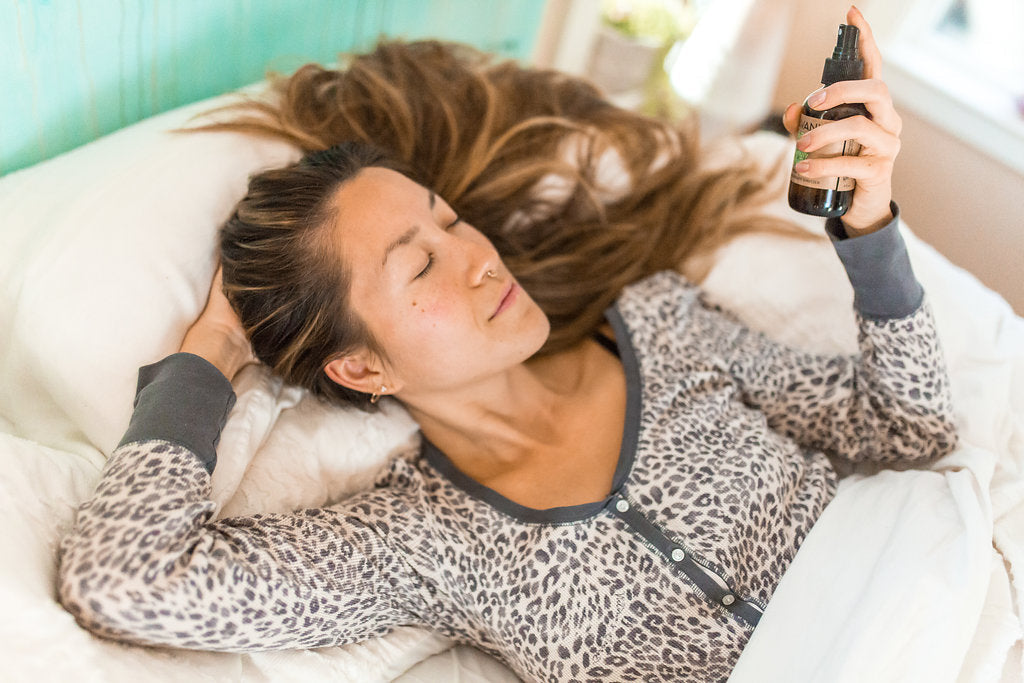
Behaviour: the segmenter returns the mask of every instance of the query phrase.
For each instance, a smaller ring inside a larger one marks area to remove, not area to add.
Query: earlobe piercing
[[[376,404],[379,400],[382,394],[384,394],[387,390],[386,386],[381,385],[378,391],[372,394],[370,400],[370,404]]]

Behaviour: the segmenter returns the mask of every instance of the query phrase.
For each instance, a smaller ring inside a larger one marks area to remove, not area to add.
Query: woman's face
[[[389,392],[410,397],[465,388],[523,362],[541,348],[551,330],[547,317],[508,272],[488,238],[461,219],[443,199],[398,172],[370,166],[342,185],[335,195],[336,218],[335,241],[351,274],[351,302],[355,312],[365,323],[385,354],[383,381]],[[353,387],[372,392],[379,387]]]

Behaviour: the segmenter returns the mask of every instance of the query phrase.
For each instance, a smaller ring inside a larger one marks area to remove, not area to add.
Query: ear
[[[340,385],[361,392],[371,394],[380,392],[382,386],[387,387],[387,393],[394,393],[396,388],[389,385],[382,366],[376,358],[367,353],[359,353],[341,357],[331,361],[325,366],[324,371],[331,380]]]

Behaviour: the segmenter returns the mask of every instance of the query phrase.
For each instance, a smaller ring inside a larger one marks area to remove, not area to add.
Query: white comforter
[[[469,648],[457,648],[424,630],[406,627],[366,644],[320,650],[238,655],[148,649],[101,641],[80,628],[54,600],[54,551],[78,504],[92,492],[103,460],[128,423],[137,367],[171,352],[202,304],[213,265],[213,231],[242,191],[247,173],[294,158],[294,150],[233,135],[173,136],[162,133],[211,102],[152,119],[62,157],[0,180],[0,388],[0,645],[4,680],[190,680],[515,681],[508,669]],[[963,445],[930,470],[850,475],[803,546],[758,627],[731,681],[946,681],[964,683],[1022,680],[1022,613],[1019,601],[1024,577],[1024,324],[1000,298],[907,233],[912,261],[931,298],[950,367]],[[389,451],[415,437],[411,420],[398,409],[374,417],[329,411],[251,367],[235,381],[239,399],[222,439],[213,492],[223,515],[321,505],[366,485]],[[792,344],[821,350],[855,349],[850,288],[829,245],[751,236],[727,248],[705,286],[752,325]],[[749,141],[768,160],[789,144],[766,136]]]

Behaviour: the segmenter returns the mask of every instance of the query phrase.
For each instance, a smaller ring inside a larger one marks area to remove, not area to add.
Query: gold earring
[[[385,393],[387,389],[385,385],[381,385],[379,391],[372,394],[370,399],[370,403],[375,404],[380,400],[381,395]]]

